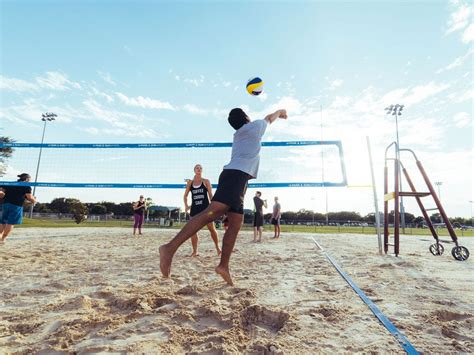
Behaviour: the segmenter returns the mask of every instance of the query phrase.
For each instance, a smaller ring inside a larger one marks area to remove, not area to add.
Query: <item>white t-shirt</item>
[[[234,169],[242,171],[250,175],[254,178],[257,178],[260,158],[261,140],[269,123],[264,119],[263,119],[250,122],[244,125],[234,133],[231,160],[228,164],[224,166],[224,169]]]

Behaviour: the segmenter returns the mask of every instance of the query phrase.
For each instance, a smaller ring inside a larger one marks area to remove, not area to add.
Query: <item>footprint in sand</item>
[[[283,328],[290,318],[290,316],[287,312],[281,311],[274,311],[262,306],[258,305],[251,305],[243,310],[240,315],[241,322],[243,327],[249,330],[251,330],[256,326],[263,328],[273,333],[277,333],[279,331]]]

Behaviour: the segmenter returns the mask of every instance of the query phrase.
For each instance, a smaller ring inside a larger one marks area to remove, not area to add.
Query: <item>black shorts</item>
[[[200,213],[206,209],[209,205],[208,201],[207,203],[198,206],[192,205],[190,211],[190,217],[192,217]]]
[[[243,214],[243,207],[244,197],[247,189],[247,185],[250,175],[239,170],[231,169],[224,169],[220,175],[217,188],[212,200],[218,202],[222,203],[230,207],[229,211],[234,213]]]
[[[280,219],[278,218],[272,218],[271,220],[271,224],[277,226],[275,225],[280,225]]]
[[[253,226],[255,227],[259,227],[263,226],[263,214],[259,213],[260,212],[255,212],[254,215],[254,219]]]

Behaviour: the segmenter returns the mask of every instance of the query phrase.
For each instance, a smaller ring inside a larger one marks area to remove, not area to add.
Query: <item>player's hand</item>
[[[185,207],[185,212],[187,213],[190,209],[190,208],[187,204]]]
[[[287,113],[285,109],[280,109],[278,112],[278,117],[283,119],[287,119]]]

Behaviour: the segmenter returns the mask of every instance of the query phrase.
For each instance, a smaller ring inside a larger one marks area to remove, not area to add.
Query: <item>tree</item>
[[[14,149],[10,147],[4,147],[0,148],[0,176],[4,176],[6,172],[6,160],[10,158],[12,156]],[[11,143],[15,142],[14,140],[9,137],[2,136],[1,138],[0,136],[0,143]]]
[[[76,200],[71,204],[70,209],[70,213],[72,213],[74,219],[77,224],[79,224],[85,220],[86,220],[88,211],[86,206],[78,200],[74,199],[69,199],[72,200]]]
[[[107,209],[104,205],[98,204],[96,204],[90,208],[90,212],[91,214],[100,215],[104,215],[107,213]]]

